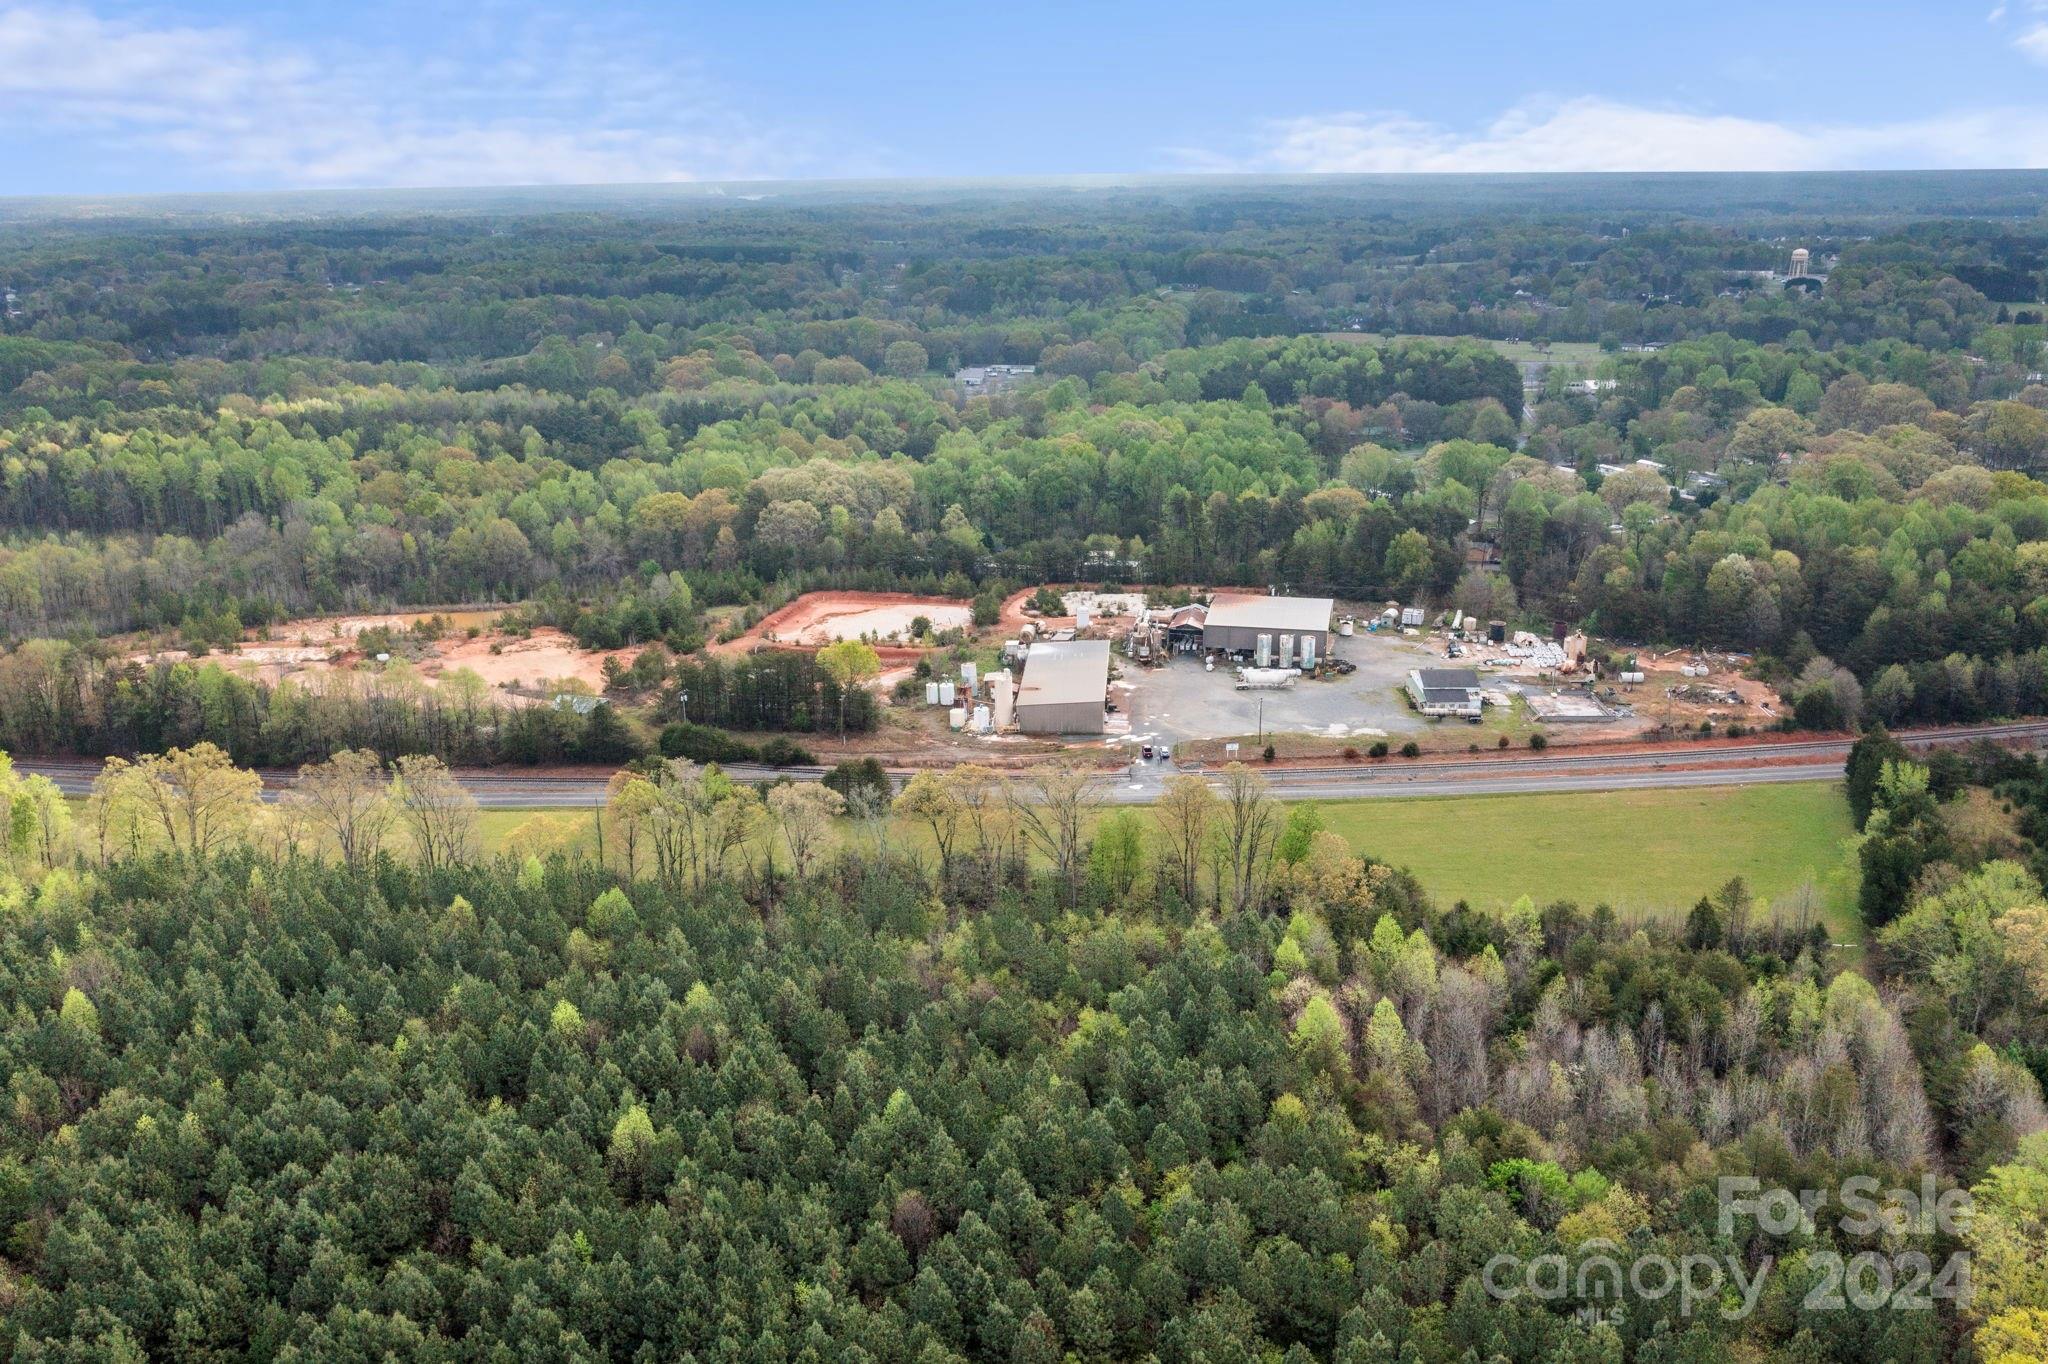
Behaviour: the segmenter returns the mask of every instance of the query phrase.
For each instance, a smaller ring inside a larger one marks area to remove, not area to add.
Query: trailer
[[[1240,667],[1237,671],[1236,690],[1277,690],[1291,687],[1299,674],[1292,668],[1278,668]]]

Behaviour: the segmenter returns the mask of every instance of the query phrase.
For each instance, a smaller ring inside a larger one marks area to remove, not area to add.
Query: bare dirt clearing
[[[205,655],[207,660],[268,684],[352,671],[372,673],[395,663],[409,663],[419,678],[433,685],[462,668],[475,673],[497,698],[512,704],[528,704],[569,682],[602,691],[607,657],[630,665],[638,648],[588,652],[562,631],[543,626],[523,635],[496,630],[499,610],[420,610],[393,613],[296,619],[270,629],[269,637]],[[176,662],[192,657],[186,650],[142,651],[130,656],[137,662]],[[372,651],[364,646],[363,635],[379,630],[392,632],[391,648]],[[437,618],[443,626],[438,635],[414,629]]]

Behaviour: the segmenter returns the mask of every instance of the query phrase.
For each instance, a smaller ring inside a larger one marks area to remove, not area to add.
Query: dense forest
[[[601,1359],[1720,1360],[2033,1360],[2048,1339],[2039,1261],[2048,1176],[2038,1075],[2048,1057],[2048,930],[2039,882],[2020,861],[1955,848],[1861,973],[1834,960],[1822,929],[1763,911],[1739,882],[1710,891],[1684,919],[1633,923],[1565,899],[1496,916],[1432,903],[1403,872],[1355,854],[1304,805],[1283,809],[1240,767],[1220,795],[1189,777],[1148,815],[1125,809],[1072,838],[1061,815],[1087,796],[1054,770],[1011,784],[972,768],[925,778],[897,800],[928,841],[817,784],[750,789],[685,760],[640,764],[615,782],[604,857],[479,856],[472,806],[435,763],[346,753],[311,770],[291,803],[261,806],[253,777],[205,746],[112,765],[75,821],[38,778],[0,777],[16,817],[0,918],[1,1053],[10,1104],[0,1152],[0,1356],[14,1360],[209,1358]],[[1790,1226],[1717,1192],[1724,1178],[1789,1189],[1923,1189],[1970,1191],[1971,1218]],[[1885,758],[1869,799],[1879,822],[1928,797],[1928,771]],[[1729,1266],[1694,1296],[1619,1262]],[[1845,1262],[1884,1269],[1884,1293],[1849,1275],[1861,1311],[1831,1309],[1829,1280]],[[1500,1274],[1502,1262],[1556,1265],[1577,1287],[1546,1294]],[[819,845],[820,820],[846,809],[854,821],[835,847]]]

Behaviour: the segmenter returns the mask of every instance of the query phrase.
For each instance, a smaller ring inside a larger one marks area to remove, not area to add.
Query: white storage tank
[[[1076,617],[1076,630],[1086,630],[1089,626],[1091,617],[1090,608],[1084,605],[1077,608]]]
[[[960,673],[963,689],[971,693],[976,686],[978,678],[977,665],[970,661],[960,664]]]
[[[1313,634],[1308,634],[1301,637],[1300,664],[1303,671],[1313,671],[1317,663],[1317,637]]]
[[[972,727],[976,733],[987,733],[991,726],[991,711],[988,705],[979,705],[974,708],[972,719]]]
[[[1625,671],[1619,674],[1619,679],[1623,684],[1634,685],[1642,684],[1645,680],[1645,673],[1638,671]]]
[[[939,704],[939,683],[935,681],[928,681],[925,690],[926,704],[931,705]]]
[[[1271,634],[1258,634],[1256,638],[1255,656],[1256,660],[1256,666],[1261,669],[1267,668],[1271,665],[1273,653],[1273,640]]]
[[[955,699],[955,684],[949,679],[938,684],[938,701],[940,705],[953,706]]]
[[[1353,635],[1355,630],[1355,621],[1349,617],[1345,617],[1339,622],[1338,631],[1340,635],[1348,637]]]
[[[1010,674],[1005,671],[994,674],[991,678],[991,697],[993,705],[993,726],[998,731],[1008,730],[1013,720],[1014,700],[1014,683]]]
[[[950,709],[948,715],[950,727],[954,730],[960,730],[965,726],[966,714],[964,708],[956,706]]]

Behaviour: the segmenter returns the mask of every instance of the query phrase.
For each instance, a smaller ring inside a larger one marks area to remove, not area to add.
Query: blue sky
[[[589,3],[566,5],[373,0],[260,5],[241,0],[0,0],[0,195],[413,185],[597,183],[778,178],[1250,172],[1775,169],[2048,165],[2048,0],[1962,5],[1811,1],[1772,4],[1288,3],[1104,0],[1093,3]]]

